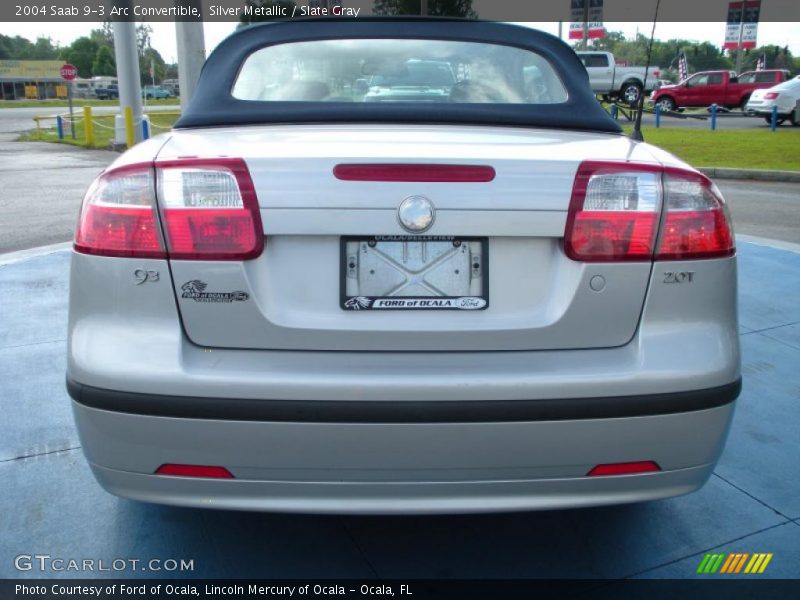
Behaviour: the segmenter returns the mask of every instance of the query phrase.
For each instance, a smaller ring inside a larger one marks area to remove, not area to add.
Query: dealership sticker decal
[[[773,553],[727,553],[729,554],[720,553],[718,554],[705,554],[695,573],[702,574],[762,574],[773,557]]]
[[[190,299],[197,302],[218,303],[231,303],[235,301],[245,301],[249,299],[249,294],[243,291],[223,292],[205,292],[208,284],[200,280],[193,280],[183,284],[181,287],[182,293],[181,297],[185,299]]]
[[[409,309],[469,310],[479,310],[486,307],[487,303],[484,298],[472,296],[458,297],[383,297],[353,296],[347,298],[343,304],[344,308],[348,310],[386,310]]]

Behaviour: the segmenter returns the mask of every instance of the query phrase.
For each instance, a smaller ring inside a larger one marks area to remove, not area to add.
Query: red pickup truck
[[[712,71],[700,72],[675,85],[662,86],[651,94],[651,101],[663,111],[672,111],[679,107],[705,107],[714,104],[726,108],[744,107],[753,90],[771,87],[788,79],[789,71],[775,69],[745,72],[738,76],[733,71]]]

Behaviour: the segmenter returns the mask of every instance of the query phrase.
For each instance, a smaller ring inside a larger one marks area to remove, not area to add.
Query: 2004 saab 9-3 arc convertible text
[[[70,294],[68,386],[85,454],[99,483],[113,494],[145,501],[187,506],[305,512],[412,513],[497,511],[586,506],[649,500],[692,492],[706,482],[722,450],[740,388],[734,239],[723,198],[708,178],[658,148],[626,138],[592,96],[585,70],[572,50],[554,37],[518,26],[471,21],[375,20],[282,22],[242,29],[223,42],[207,60],[195,97],[173,131],[133,147],[98,177],[85,196],[74,245]]]

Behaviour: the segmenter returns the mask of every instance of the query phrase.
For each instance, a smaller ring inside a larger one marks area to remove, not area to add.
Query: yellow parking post
[[[131,106],[126,106],[124,110],[125,126],[127,147],[130,148],[135,144],[135,136],[133,114],[133,110]]]
[[[91,106],[85,106],[83,110],[84,120],[84,133],[86,146],[93,147],[95,143],[94,126],[92,119],[92,110]]]

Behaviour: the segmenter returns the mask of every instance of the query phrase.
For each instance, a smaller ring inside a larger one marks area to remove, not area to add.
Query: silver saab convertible
[[[84,197],[72,257],[67,383],[84,451],[96,478],[111,493],[143,501],[195,507],[330,513],[430,513],[548,509],[644,501],[688,493],[704,485],[722,451],[740,388],[734,237],[724,200],[711,180],[663,150],[629,139],[593,98],[586,72],[574,52],[557,38],[522,27],[487,22],[364,19],[284,22],[243,28],[219,45],[204,67],[197,92],[173,131],[131,148],[98,177]]]

